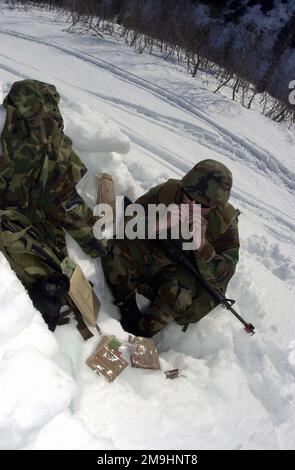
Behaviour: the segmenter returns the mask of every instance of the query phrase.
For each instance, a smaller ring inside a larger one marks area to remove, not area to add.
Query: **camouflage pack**
[[[0,159],[0,200],[2,209],[12,209],[18,211],[27,217],[32,225],[36,226],[40,237],[44,243],[52,247],[60,259],[67,256],[64,229],[77,241],[85,252],[93,257],[100,256],[106,252],[103,246],[94,238],[92,230],[95,220],[91,211],[76,191],[76,185],[86,172],[87,169],[73,149],[71,139],[63,133],[63,121],[58,105],[60,98],[55,86],[34,80],[23,80],[13,84],[9,93],[3,103],[7,113],[5,125],[0,138],[3,154]]]

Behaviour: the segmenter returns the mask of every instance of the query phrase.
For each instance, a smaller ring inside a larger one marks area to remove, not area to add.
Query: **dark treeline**
[[[189,73],[194,77],[201,71],[215,76],[218,82],[215,92],[226,86],[231,88],[232,99],[240,101],[243,106],[250,108],[254,100],[260,102],[263,114],[278,122],[286,120],[295,124],[295,106],[290,104],[288,99],[290,91],[288,87],[290,81],[295,79],[295,61],[287,67],[288,57],[295,49],[295,15],[290,15],[289,19],[279,28],[277,37],[271,38],[253,22],[240,22],[248,8],[258,5],[263,16],[274,8],[274,2],[270,0],[223,0],[95,0],[5,0],[12,8],[20,5],[45,7],[54,10],[59,9],[62,15],[66,16],[70,30],[82,29],[101,37],[106,31],[110,34],[118,34],[139,53],[146,51],[150,53],[161,51],[167,58],[172,57],[185,62]],[[119,31],[115,28],[116,24],[120,25]],[[281,3],[288,3],[289,0],[282,0]]]

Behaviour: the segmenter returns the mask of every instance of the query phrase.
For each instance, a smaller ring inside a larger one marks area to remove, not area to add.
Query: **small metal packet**
[[[173,379],[177,378],[181,376],[180,373],[179,369],[171,369],[173,370],[169,370],[165,372],[166,378]]]
[[[181,377],[183,377],[188,378],[183,374],[180,373],[182,372],[178,369],[170,369],[172,370],[165,371],[166,378],[171,379],[175,379]]]

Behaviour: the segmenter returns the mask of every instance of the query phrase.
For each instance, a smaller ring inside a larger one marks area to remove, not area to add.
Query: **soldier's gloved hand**
[[[70,283],[69,279],[66,275],[62,273],[56,272],[49,275],[36,281],[36,285],[40,290],[44,296],[51,297],[59,297],[67,293],[70,287]]]
[[[57,272],[58,273],[53,273],[36,281],[29,290],[29,294],[35,308],[39,310],[48,326],[51,331],[54,331],[58,323],[60,315],[60,311],[62,304],[62,296],[68,292],[70,284],[68,279],[64,274]]]

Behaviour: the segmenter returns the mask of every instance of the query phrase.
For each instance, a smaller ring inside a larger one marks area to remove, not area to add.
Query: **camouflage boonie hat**
[[[208,159],[202,161],[197,164],[183,177],[182,181],[184,190],[190,197],[198,202],[208,206],[216,206],[221,208],[225,206],[229,199],[232,185],[232,175],[229,169],[221,163],[215,160]]]

